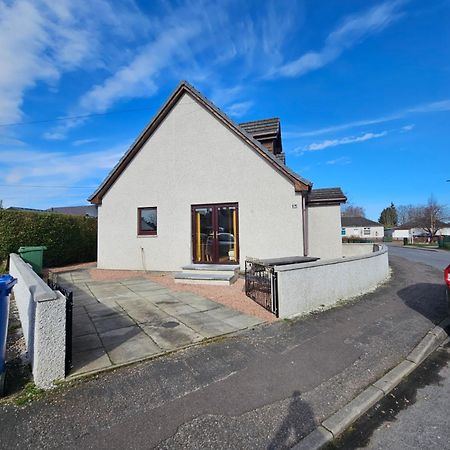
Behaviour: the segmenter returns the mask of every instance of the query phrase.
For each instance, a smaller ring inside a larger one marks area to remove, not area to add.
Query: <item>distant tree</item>
[[[397,207],[396,207],[398,219],[398,225],[402,225],[408,222],[413,222],[417,220],[417,219],[420,215],[421,206],[419,206],[410,204],[408,205],[401,205]]]
[[[341,216],[346,217],[366,217],[365,209],[363,207],[350,204],[348,204],[341,208]]]
[[[395,206],[392,201],[390,206],[386,208],[384,208],[380,215],[379,222],[385,226],[385,227],[390,228],[397,226],[398,222],[398,218],[397,211]]]
[[[417,223],[418,227],[422,228],[428,234],[431,239],[436,235],[439,230],[445,226],[445,222],[448,218],[448,211],[446,205],[441,204],[437,201],[433,195],[431,195],[428,200],[427,204],[422,206],[418,207],[415,212],[416,216],[414,219]]]

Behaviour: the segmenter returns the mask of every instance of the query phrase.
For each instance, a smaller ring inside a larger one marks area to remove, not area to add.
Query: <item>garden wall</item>
[[[279,317],[289,317],[306,313],[326,307],[332,306],[340,301],[361,295],[371,290],[388,278],[389,272],[387,246],[379,244],[354,244],[358,246],[365,245],[366,253],[339,259],[281,266],[276,266],[275,270],[277,274],[278,284]],[[362,252],[362,247],[352,249],[348,246],[346,254]]]
[[[12,290],[17,306],[26,343],[28,359],[32,367],[33,378],[36,385],[46,389],[52,387],[54,381],[65,377],[65,357],[66,347],[65,343],[66,333],[66,298],[58,291],[53,291],[17,254],[10,254],[10,274],[17,279],[17,283]]]

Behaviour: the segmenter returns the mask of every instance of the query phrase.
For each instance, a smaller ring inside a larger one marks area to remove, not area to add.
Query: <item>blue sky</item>
[[[92,0],[88,2],[42,0],[0,0],[0,198],[5,206],[47,207],[82,204],[113,166],[181,79],[186,79],[238,122],[276,116],[282,120],[283,144],[289,166],[314,183],[314,187],[341,186],[352,203],[363,206],[373,220],[392,201],[397,204],[424,203],[431,193],[442,203],[450,204],[449,122],[450,116],[450,6],[449,0],[337,1],[166,1]]]

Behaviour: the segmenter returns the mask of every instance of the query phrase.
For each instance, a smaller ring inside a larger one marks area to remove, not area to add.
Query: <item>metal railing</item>
[[[260,261],[254,260],[245,260],[245,294],[250,298],[263,307],[274,314],[278,317],[278,299],[277,274],[272,267],[267,265]]]

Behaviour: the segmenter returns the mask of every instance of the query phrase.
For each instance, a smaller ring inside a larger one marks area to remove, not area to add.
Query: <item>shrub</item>
[[[16,253],[20,246],[38,246],[43,245],[48,248],[44,253],[44,266],[49,267],[75,263],[95,261],[97,253],[97,219],[51,213],[40,213],[4,210],[0,210],[0,263],[8,258],[9,253]]]

